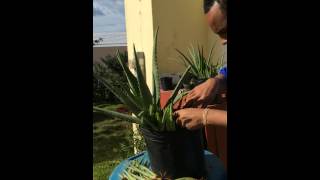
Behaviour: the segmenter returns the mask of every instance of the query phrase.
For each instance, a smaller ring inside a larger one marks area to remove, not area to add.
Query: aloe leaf
[[[183,54],[180,50],[176,49],[176,51],[185,59],[183,60],[187,60],[186,61],[189,65],[190,66],[191,66],[192,71],[195,73],[197,73],[197,69],[195,65],[192,61],[193,60],[190,60],[187,56]]]
[[[213,45],[209,53],[208,60],[208,64],[209,64],[213,63],[211,62],[212,58],[212,55],[214,47]]]
[[[136,78],[126,65],[124,64],[119,52],[119,50],[117,50],[117,59],[119,63],[124,71],[124,73],[126,77],[131,90],[133,91],[134,95],[138,95],[139,94],[139,90],[138,83]]]
[[[188,49],[188,50],[191,57],[192,64],[195,66],[195,72],[199,73],[197,72],[199,72],[198,69],[199,71],[198,67],[198,63],[196,59],[197,59],[195,50],[193,46],[192,45],[190,49]]]
[[[141,120],[141,125],[147,128],[152,128],[154,130],[158,131],[159,129],[157,125],[157,122],[154,122],[153,117],[152,118],[149,114],[148,116],[148,111],[142,111],[137,115]]]
[[[174,104],[183,97],[189,93],[189,92],[186,91],[178,94],[177,94],[173,101],[173,105]]]
[[[178,82],[178,83],[173,91],[173,92],[169,99],[164,107],[167,107],[168,105],[168,104],[172,103],[173,100],[177,94],[182,84],[185,80],[187,78],[187,74],[188,72],[191,68],[191,66],[189,66],[185,71],[182,76]]]
[[[124,120],[128,122],[133,123],[141,124],[141,120],[131,115],[129,115],[113,111],[97,107],[93,107],[93,110],[97,111],[97,113],[105,114],[110,116],[118,118],[122,120]]]
[[[171,114],[169,114],[168,107],[166,107],[165,109],[164,107],[163,114],[161,121],[160,131],[164,131],[167,127],[165,126],[167,126],[167,122],[168,118]]]
[[[138,60],[137,52],[136,51],[135,47],[134,45],[134,50],[136,71],[139,88],[140,92],[140,96],[142,97],[143,101],[144,108],[147,109],[152,102],[152,96],[148,87],[146,83],[146,81],[144,77],[140,66]]]
[[[165,122],[165,127],[167,131],[175,131],[175,121],[173,120],[172,113],[172,103],[171,103],[165,108],[165,112],[163,116],[163,122]]]
[[[153,62],[152,60],[153,66],[153,72],[154,84],[153,89],[154,87],[154,91],[153,98],[154,96],[154,101],[157,105],[160,104],[160,87],[159,78],[158,68],[157,55],[157,47],[158,35],[159,27],[158,27],[155,34],[153,50]]]
[[[124,93],[123,94],[123,90],[118,88],[119,87],[113,86],[103,77],[94,75],[95,77],[96,78],[105,85],[105,87],[111,91],[120,101],[124,104],[134,113],[136,113],[140,111],[140,106],[134,102],[136,101],[132,98],[133,97]]]

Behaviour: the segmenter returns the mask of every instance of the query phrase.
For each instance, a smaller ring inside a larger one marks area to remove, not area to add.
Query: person
[[[225,65],[221,68],[218,75],[214,77],[209,79],[203,83],[197,86],[189,92],[186,98],[185,102],[181,107],[180,105],[180,109],[174,112],[176,119],[177,124],[190,130],[194,130],[202,128],[204,126],[208,125],[227,126],[227,111],[223,110],[202,108],[188,108],[182,109],[185,107],[190,107],[191,103],[193,107],[204,107],[212,102],[217,94],[227,89],[227,58],[226,54],[227,44],[227,0],[204,0],[204,9],[208,23],[213,32],[217,34],[220,38],[225,50],[224,61]]]

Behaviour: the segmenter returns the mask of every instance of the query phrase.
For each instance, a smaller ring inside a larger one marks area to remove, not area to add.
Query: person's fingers
[[[175,116],[177,125],[180,125],[178,126],[183,127],[183,124],[181,120],[182,119],[179,114],[180,110],[176,111],[174,114],[174,118]]]
[[[188,108],[193,107],[193,105],[195,101],[193,100],[188,100],[190,101],[186,101],[184,107],[184,108]]]
[[[201,105],[201,109],[202,108],[208,107],[206,106],[210,104],[210,100],[208,99],[206,99],[202,101],[199,105]],[[199,107],[199,106],[198,105],[198,107]]]
[[[195,99],[196,95],[194,92],[192,92],[188,94],[186,98],[187,103],[188,102],[194,99]]]
[[[182,99],[180,101],[179,109],[183,109],[184,108],[186,104],[186,100],[187,96],[186,96],[182,97]]]
[[[199,100],[197,101],[193,101],[193,102],[190,106],[190,107],[195,108],[204,108],[202,107],[206,106],[205,101],[203,100]]]
[[[178,119],[180,110],[178,110],[174,112],[173,115],[174,118]]]
[[[189,130],[193,131],[197,129],[199,128],[195,126],[190,125],[192,124],[187,124],[186,128]]]
[[[189,123],[187,124],[186,124],[185,128],[187,128],[189,130],[194,130],[194,127]]]
[[[182,124],[181,120],[180,119],[176,119],[176,123],[178,126],[183,127]]]
[[[180,116],[181,111],[182,111],[184,110],[179,110],[175,112],[174,115],[176,118],[176,122],[179,126],[184,127],[185,127],[185,120],[184,122],[183,117]]]
[[[186,127],[187,123],[186,121],[181,119],[180,122],[181,120],[181,125],[182,127]]]
[[[195,90],[193,89],[194,90],[190,90],[188,94],[189,95],[194,94]]]
[[[193,120],[187,117],[183,117],[185,118],[181,118],[182,126],[185,127],[190,126],[192,121]]]
[[[180,100],[173,105],[173,111],[179,110],[182,105],[183,101],[183,100],[184,99]]]

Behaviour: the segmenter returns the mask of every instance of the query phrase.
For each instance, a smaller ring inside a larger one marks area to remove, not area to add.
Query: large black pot
[[[159,175],[162,175],[166,177],[172,178],[191,177],[199,179],[206,176],[206,175],[203,146],[202,143],[202,130],[191,131],[181,128],[177,127],[177,130],[173,132],[159,132],[153,131],[146,129],[141,128],[141,132],[145,139],[147,147],[147,151],[150,159],[151,165],[152,170]]]

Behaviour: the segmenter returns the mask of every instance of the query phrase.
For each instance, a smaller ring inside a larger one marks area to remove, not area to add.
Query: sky
[[[124,4],[124,0],[93,0],[93,32],[96,33],[102,33],[125,32],[125,25]]]

